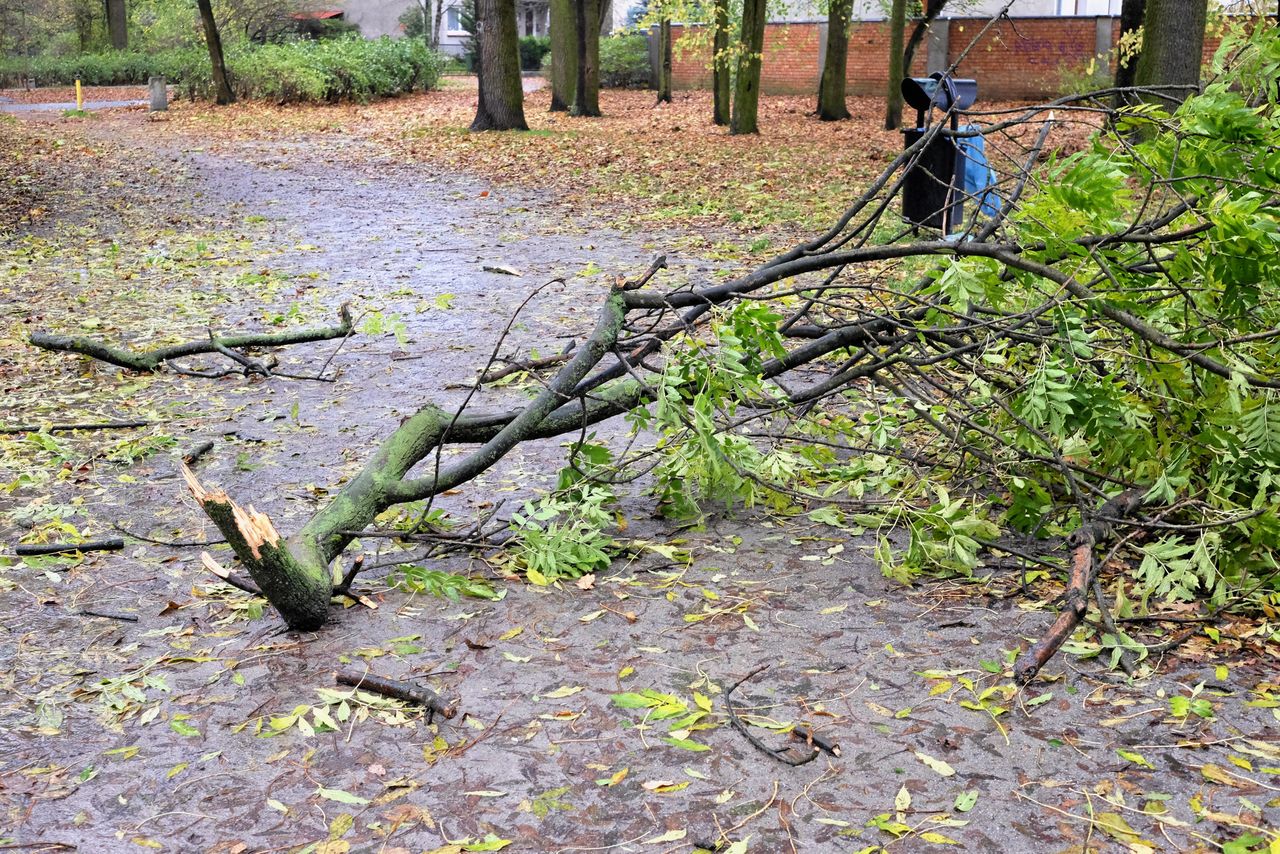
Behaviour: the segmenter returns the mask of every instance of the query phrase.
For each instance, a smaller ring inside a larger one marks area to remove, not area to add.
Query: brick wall
[[[1114,45],[1120,35],[1118,18],[1053,17],[1006,20],[993,25],[959,65],[959,76],[977,78],[981,100],[1030,99],[1061,93],[1069,82],[1086,81],[1085,72],[1095,55],[1100,31]],[[767,94],[816,94],[826,27],[825,23],[770,23],[766,28],[761,90]],[[888,22],[855,22],[849,40],[847,79],[850,94],[881,95],[887,86]],[[678,89],[710,88],[709,46],[693,50],[679,45],[687,28],[674,26],[673,86]],[[987,23],[986,19],[957,18],[938,22],[934,26],[947,26],[947,57],[928,57],[928,38],[919,46],[912,72],[924,75],[927,64],[951,65]],[[1206,36],[1204,54],[1207,62],[1216,48],[1220,38],[1212,32]],[[1099,85],[1105,85],[1111,71],[1094,63]],[[702,31],[698,40],[709,44],[709,35]]]

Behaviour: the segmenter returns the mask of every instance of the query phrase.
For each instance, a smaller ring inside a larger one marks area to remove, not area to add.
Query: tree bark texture
[[[714,0],[713,9],[713,118],[715,125],[728,126],[730,122],[731,100],[731,72],[727,53],[729,45],[729,7],[728,0]]]
[[[661,21],[659,27],[659,74],[657,98],[657,103],[672,103],[672,40],[671,21],[669,17],[664,17]]]
[[[210,0],[196,0],[210,57],[215,93],[215,102],[219,105],[228,105],[234,103],[235,97],[227,71],[220,37]]]
[[[550,0],[551,80],[552,97],[550,112],[567,112],[572,102],[577,78],[578,43],[575,4],[575,0]]]
[[[825,59],[819,85],[817,116],[824,121],[844,120],[851,117],[846,105],[846,81],[849,27],[853,0],[831,0],[829,9]]]
[[[476,11],[479,45],[479,53],[477,113],[470,127],[473,131],[496,130],[528,130],[523,111],[523,96],[517,32],[515,0],[476,0]]]
[[[574,116],[597,117],[601,115],[599,104],[599,80],[600,0],[575,0],[577,40],[577,69],[573,103],[569,113]]]
[[[889,22],[890,31],[889,62],[889,70],[886,99],[885,130],[897,129],[901,123],[902,103],[901,87],[904,66],[903,61],[906,0],[893,0]]]
[[[764,36],[767,19],[767,0],[744,0],[741,39],[741,54],[738,61],[737,76],[731,120],[730,131],[733,135],[758,133],[759,90]]]
[[[1179,93],[1169,93],[1169,97],[1184,99],[1199,85],[1208,0],[1146,0],[1144,13],[1142,49],[1135,70],[1135,82],[1137,86],[1187,84],[1189,88]]]
[[[120,51],[127,50],[128,46],[127,31],[127,16],[125,0],[106,0],[106,16],[109,36],[112,48]]]

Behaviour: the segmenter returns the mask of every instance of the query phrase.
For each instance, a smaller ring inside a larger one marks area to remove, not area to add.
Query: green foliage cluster
[[[437,87],[445,60],[416,40],[382,38],[377,40],[349,37],[329,40],[301,40],[255,46],[246,44],[227,50],[227,61],[237,97],[288,102],[363,101]],[[0,60],[0,82],[15,86],[23,78],[33,77],[39,85],[68,84],[79,78],[86,85],[141,84],[153,75],[161,75],[191,97],[209,95],[212,84],[208,53],[201,47],[190,47],[148,54],[127,52]]]
[[[1089,285],[1089,299],[1060,295],[1037,335],[988,346],[966,380],[969,429],[959,436],[997,463],[957,469],[971,477],[980,474],[993,501],[968,500],[938,491],[934,502],[899,505],[895,521],[907,523],[911,537],[905,552],[883,543],[879,555],[887,572],[906,580],[923,571],[969,573],[977,563],[977,545],[1005,530],[1036,537],[1066,532],[1079,525],[1081,508],[1097,504],[1085,491],[1139,484],[1150,506],[1167,509],[1164,525],[1135,540],[1141,563],[1135,577],[1140,609],[1154,602],[1204,600],[1217,607],[1231,597],[1280,589],[1280,395],[1275,388],[1280,366],[1280,221],[1274,199],[1280,186],[1280,114],[1274,81],[1280,69],[1280,37],[1261,31],[1249,39],[1228,38],[1220,55],[1242,63],[1180,106],[1142,105],[1096,138],[1089,150],[1047,162],[1037,191],[1027,195],[1009,219],[1010,241],[1024,247],[1022,257]],[[939,305],[924,322],[944,329],[974,311],[1013,317],[1045,305],[1051,283],[1034,270],[1016,270],[987,257],[954,259],[915,297]],[[902,452],[913,442],[904,420],[913,413],[945,421],[944,402],[932,408],[902,400],[855,425],[857,439]],[[1100,239],[1098,235],[1124,235],[1130,224],[1161,205],[1183,211],[1166,227],[1177,239]],[[1200,356],[1226,366],[1226,377],[1195,363]],[[1152,335],[1167,337],[1174,344],[1155,348]],[[923,481],[912,492],[934,491]]]
[[[785,355],[778,310],[805,301],[805,294],[747,300],[717,311],[708,330],[674,339],[651,391],[652,404],[627,415],[636,430],[657,433],[658,452],[643,466],[664,511],[694,518],[717,507],[759,505],[789,515],[826,499],[875,500],[851,519],[833,506],[810,512],[812,518],[856,532],[879,525],[897,532],[882,537],[876,552],[884,573],[907,583],[923,574],[971,576],[984,549],[1001,538],[1059,538],[1078,528],[1107,497],[1136,486],[1145,494],[1145,515],[1158,521],[1129,531],[1121,544],[1135,564],[1121,609],[1132,614],[1166,603],[1200,600],[1212,607],[1246,600],[1280,602],[1280,204],[1280,33],[1261,27],[1253,35],[1226,38],[1217,63],[1230,69],[1181,105],[1141,104],[1098,133],[1087,151],[1047,158],[1003,226],[1004,257],[965,256],[905,262],[876,280],[875,301],[921,307],[911,322],[941,350],[974,340],[957,356],[921,357],[912,378],[918,393],[867,396],[865,387],[845,384],[844,391],[813,406],[789,407],[777,385],[762,378],[767,362]],[[531,507],[515,524],[526,529],[519,546],[541,563],[566,560],[579,575],[605,559],[603,503],[569,497]],[[1017,322],[1020,332],[974,336],[975,317],[991,328]],[[894,391],[896,374],[886,369],[882,388]],[[1153,227],[1133,226],[1166,210]],[[580,471],[579,495],[594,476]],[[785,433],[786,442],[761,441]]]
[[[551,51],[551,42],[549,37],[541,36],[527,36],[519,39],[520,68],[525,71],[535,71],[541,68],[545,57],[548,57]]]
[[[648,45],[644,36],[637,33],[621,33],[602,38],[600,42],[600,86],[611,88],[650,88],[652,84]]]

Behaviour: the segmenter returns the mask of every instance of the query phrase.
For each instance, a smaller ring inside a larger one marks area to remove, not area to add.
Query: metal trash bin
[[[962,223],[966,183],[966,164],[983,147],[961,143],[960,139],[938,134],[926,145],[904,177],[902,188],[903,218],[914,225],[939,230],[945,235],[957,230]],[[953,78],[939,71],[926,78],[906,78],[900,83],[904,101],[918,112],[915,127],[903,129],[905,146],[910,148],[929,131],[934,107],[945,113],[954,109],[967,109],[976,101],[977,85],[976,80]],[[958,116],[952,111],[950,118],[951,131],[958,131]]]

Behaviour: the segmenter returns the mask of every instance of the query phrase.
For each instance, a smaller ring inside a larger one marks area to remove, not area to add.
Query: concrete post
[[[167,111],[167,88],[164,76],[151,76],[149,79],[149,112]]]
[[[932,22],[927,32],[927,73],[944,72],[950,67],[949,53],[949,42],[950,20],[939,17]]]
[[[661,77],[661,62],[660,39],[657,26],[651,25],[645,33],[647,43],[651,74],[651,78],[654,89],[659,88]]]
[[[821,81],[826,59],[828,34],[829,23],[824,21],[818,24],[818,43],[817,80]]]
[[[1093,78],[1097,85],[1106,85],[1111,78],[1111,71],[1108,57],[1112,48],[1112,40],[1114,21],[1110,16],[1100,16],[1095,18],[1095,53]]]

